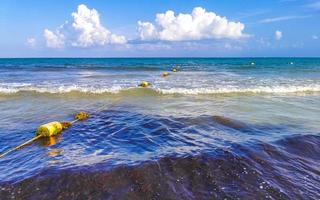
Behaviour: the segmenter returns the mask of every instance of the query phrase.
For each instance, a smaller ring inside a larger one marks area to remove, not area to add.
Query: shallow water
[[[74,114],[81,110],[88,111],[92,116],[86,121],[77,123],[58,137],[40,140],[18,151],[12,153],[0,159],[0,199],[149,199],[320,199],[320,135],[320,59],[251,59],[0,59],[0,153],[34,136],[35,129],[41,124],[58,120],[72,120]],[[136,85],[142,80],[147,80],[153,83],[152,88],[137,88]],[[180,66],[178,71],[165,78],[160,76],[163,71],[168,71],[175,66]]]

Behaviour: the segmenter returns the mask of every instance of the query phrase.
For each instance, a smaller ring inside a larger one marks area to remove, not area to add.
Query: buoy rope
[[[117,98],[119,99],[113,100],[115,101],[108,105],[102,105],[98,110],[97,108],[96,113],[100,113],[102,111],[106,109],[109,109],[116,105],[118,102],[122,100],[122,97]]]
[[[36,140],[42,137],[42,135],[39,135],[29,140],[18,146],[15,146],[17,147],[11,149],[0,155],[0,158],[6,155],[11,152],[19,149],[29,144],[30,144]]]
[[[0,158],[3,157],[8,154],[25,146],[30,144],[36,140],[44,136],[42,135],[37,135],[37,136],[25,142],[24,143],[17,146],[1,154],[0,153]],[[66,122],[68,123],[72,124],[71,125],[78,121],[81,121],[87,119],[89,116],[90,115],[84,112],[79,112],[75,117],[76,119],[70,122]],[[121,100],[121,98],[120,98],[116,100],[110,105],[104,105],[99,108],[96,112],[100,112],[104,109],[106,108],[110,108],[115,105],[115,104]]]
[[[69,123],[73,124],[78,121],[80,120],[78,119],[72,121]]]
[[[27,141],[22,144],[19,145],[1,154],[0,153],[0,158],[8,154],[13,151],[17,150],[25,146],[30,144],[36,140],[37,140],[42,137],[43,137],[47,136],[45,135],[40,134]],[[82,120],[84,120],[88,118],[89,116],[90,115],[84,112],[80,112],[74,117],[77,119],[69,123],[71,124],[71,125],[77,121]],[[65,128],[69,128],[71,126],[68,126]],[[59,122],[62,123],[66,123],[64,122]],[[80,117],[77,116],[80,115]],[[62,130],[64,130],[63,128]]]
[[[42,135],[37,135],[37,136],[27,141],[20,145],[13,148],[1,154],[0,153],[0,158],[6,155],[11,152],[19,149],[29,144],[30,144],[36,140],[44,136]],[[87,113],[81,112],[77,114],[75,118],[77,118],[69,123],[71,124],[71,125],[78,121],[87,119],[90,116]],[[116,100],[110,105],[104,105],[99,108],[96,112],[100,112],[104,110],[106,107],[109,108],[113,107],[115,104],[119,102],[122,98],[120,98]],[[175,67],[173,71],[176,72],[176,68]],[[80,116],[77,115],[81,114],[80,115]]]

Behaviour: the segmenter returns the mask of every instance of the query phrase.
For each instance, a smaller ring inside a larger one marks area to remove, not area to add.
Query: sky
[[[226,1],[216,0],[108,0],[84,0],[80,1],[50,0],[43,1],[33,0],[0,0],[0,57],[120,57],[320,57],[320,0],[230,0]]]

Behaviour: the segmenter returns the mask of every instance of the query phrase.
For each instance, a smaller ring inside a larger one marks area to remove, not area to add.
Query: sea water
[[[320,194],[320,59],[316,58],[108,58],[74,58],[42,59],[0,59],[0,152],[3,152],[33,137],[38,126],[51,121],[69,121],[78,111],[88,111],[91,116],[87,121],[77,123],[58,137],[43,139],[10,154],[0,159],[0,200],[9,198],[52,199],[106,198],[121,199],[229,199],[298,199],[320,199]],[[153,84],[148,88],[138,88],[140,81],[147,81]],[[170,76],[162,77],[162,72],[169,72]],[[177,69],[176,73],[172,71],[173,67]],[[39,189],[30,191],[30,187]]]

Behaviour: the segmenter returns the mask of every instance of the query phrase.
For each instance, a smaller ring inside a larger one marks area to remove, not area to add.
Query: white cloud
[[[271,18],[267,18],[260,21],[260,23],[270,23],[274,22],[283,21],[297,19],[302,19],[312,17],[309,15],[302,15],[300,16],[284,16]]]
[[[318,40],[320,38],[316,35],[314,35],[311,37],[315,40]]]
[[[139,44],[135,45],[136,46],[132,48],[135,48],[139,50],[155,51],[158,50],[170,50],[174,47],[173,46],[169,44],[157,43],[143,43]]]
[[[275,32],[275,36],[276,40],[278,40],[282,39],[283,35],[284,34],[280,31],[278,30],[276,31]]]
[[[170,10],[164,13],[160,13],[156,15],[156,25],[149,22],[138,22],[138,28],[141,40],[154,40],[177,41],[197,40],[208,39],[219,39],[223,38],[232,39],[237,39],[242,38],[247,36],[243,32],[245,25],[239,22],[235,22],[229,21],[226,17],[222,17],[217,15],[213,12],[208,12],[204,8],[198,7],[193,9],[192,14],[183,14],[181,13],[177,15],[172,11]]]
[[[144,40],[148,40],[157,39],[158,37],[158,33],[155,26],[152,23],[148,22],[144,22],[138,21],[138,29],[140,36],[141,39]]]
[[[58,31],[55,33],[47,29],[45,29],[44,32],[44,36],[46,40],[46,43],[47,47],[52,48],[63,48],[65,44],[65,38],[63,34],[62,34]]]
[[[109,44],[124,44],[127,42],[125,37],[120,35],[113,34],[106,28],[101,24],[100,19],[99,13],[94,9],[89,9],[86,5],[82,4],[78,6],[77,11],[72,13],[73,21],[70,23],[67,21],[62,25],[54,32],[47,29],[44,30],[44,36],[46,40],[47,46],[51,48],[61,48],[65,46],[84,47],[99,46],[103,46]]]
[[[36,39],[32,37],[31,38],[27,38],[26,43],[27,46],[31,47],[35,47],[36,45]]]
[[[115,44],[123,44],[127,42],[124,36],[120,36],[113,34],[100,23],[100,17],[98,12],[94,9],[90,10],[86,5],[80,4],[78,8],[77,12],[73,12],[72,15],[75,21],[71,24],[75,30],[79,32],[79,35],[77,41],[73,43],[74,46],[78,46],[85,47],[96,45]]]

